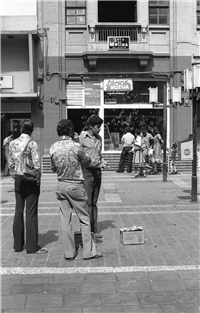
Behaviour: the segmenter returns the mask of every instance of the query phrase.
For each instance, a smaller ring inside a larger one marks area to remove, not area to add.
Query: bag
[[[27,155],[25,152],[26,149],[30,140],[25,147],[25,148],[22,152],[19,159],[19,162],[16,169],[15,174],[16,176],[20,176],[23,181],[27,181],[31,182],[36,181],[36,171],[33,167],[32,169]]]

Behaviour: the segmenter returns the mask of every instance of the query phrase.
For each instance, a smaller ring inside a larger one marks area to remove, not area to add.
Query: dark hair
[[[22,133],[30,135],[32,134],[34,127],[34,125],[32,121],[30,120],[25,120],[22,125]]]
[[[144,137],[148,136],[147,135],[146,131],[143,130],[141,131]]]
[[[135,132],[136,135],[140,135],[141,131],[138,129],[136,129]]]
[[[96,125],[100,125],[104,122],[103,121],[98,115],[94,114],[93,114],[88,118],[87,122],[87,126],[92,126],[92,127]]]
[[[68,119],[63,119],[61,120],[60,120],[57,126],[57,132],[58,136],[65,136],[63,135],[69,136],[73,138],[74,136],[74,126],[72,121]]]
[[[13,135],[13,133],[10,129],[7,133],[7,136],[9,136]]]
[[[159,134],[160,133],[158,127],[156,126],[154,126],[153,131],[155,134]]]
[[[130,132],[131,134],[131,129],[132,128],[128,127],[126,128],[126,132]]]

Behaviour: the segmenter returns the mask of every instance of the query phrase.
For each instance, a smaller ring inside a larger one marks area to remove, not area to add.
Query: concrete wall
[[[2,89],[2,93],[21,93],[30,92],[30,74],[29,67],[28,36],[26,35],[19,36],[13,35],[14,38],[9,39],[7,35],[2,36],[1,57],[1,73],[4,75],[13,75],[13,89]]]

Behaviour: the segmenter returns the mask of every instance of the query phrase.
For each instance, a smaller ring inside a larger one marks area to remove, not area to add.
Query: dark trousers
[[[101,181],[102,177],[101,170],[100,168],[83,168],[84,179],[85,181],[84,182],[87,194],[88,200],[88,206],[90,218],[91,227],[91,231],[95,233],[97,233],[97,222],[98,212],[97,203],[101,185]]]
[[[20,177],[16,177],[15,180],[15,194],[16,202],[14,219],[13,226],[14,245],[14,249],[18,251],[22,250],[25,242],[26,242],[26,250],[29,252],[33,252],[37,251],[40,247],[38,245],[38,202],[40,191],[40,186],[36,186],[36,182],[28,182],[22,181]],[[26,203],[26,241],[24,238],[25,229],[24,224],[24,213],[25,201]]]
[[[118,168],[118,172],[123,172],[124,170],[124,165],[126,156],[128,156],[127,172],[130,173],[132,170],[132,163],[133,155],[132,151],[130,154],[129,151],[133,148],[130,146],[126,146],[128,147],[124,147],[122,151],[119,164]]]

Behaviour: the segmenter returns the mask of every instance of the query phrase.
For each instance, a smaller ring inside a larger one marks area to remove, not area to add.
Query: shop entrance
[[[163,130],[163,109],[116,109],[104,109],[104,151],[113,150],[121,150],[121,139],[124,133],[127,126],[131,128],[133,135],[137,129],[146,128],[150,132],[152,132],[154,126],[157,126],[162,136]]]

